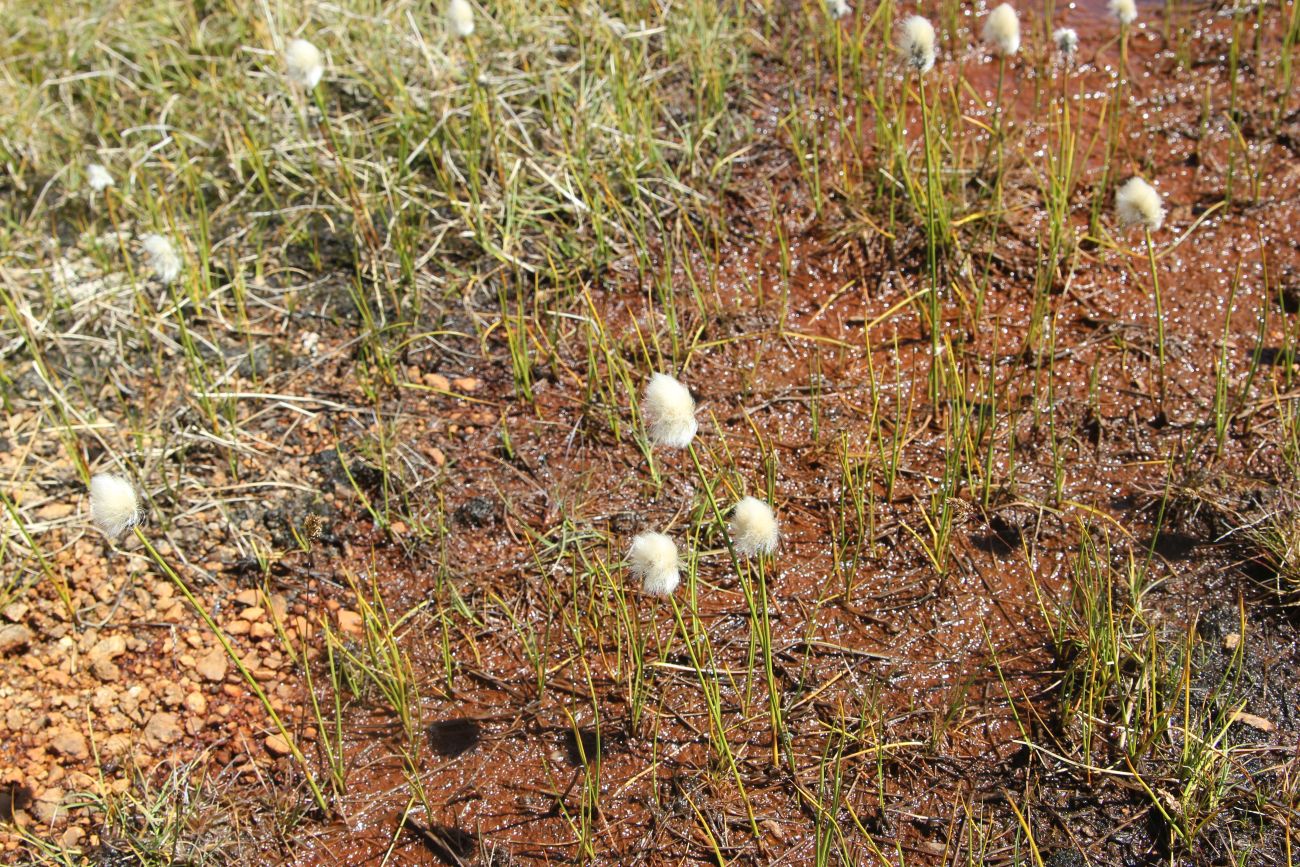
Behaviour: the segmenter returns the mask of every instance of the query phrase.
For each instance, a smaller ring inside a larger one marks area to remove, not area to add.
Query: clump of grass
[[[1300,607],[1300,510],[1290,498],[1284,498],[1263,517],[1241,531],[1248,552],[1267,572],[1271,580],[1272,588],[1285,604]]]

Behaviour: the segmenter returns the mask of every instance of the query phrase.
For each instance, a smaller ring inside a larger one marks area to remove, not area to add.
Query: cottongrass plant
[[[475,28],[474,13],[468,0],[450,0],[447,9],[447,19],[451,32],[458,37],[466,38],[473,34]]]
[[[828,7],[829,13],[833,19],[841,19],[851,14],[852,8],[846,0],[829,0]]]
[[[1158,415],[1163,417],[1165,398],[1165,339],[1163,309],[1152,234],[1160,229],[1164,222],[1165,211],[1160,195],[1148,182],[1138,177],[1132,177],[1117,190],[1115,209],[1120,229],[1127,231],[1140,226],[1143,232],[1151,279],[1156,310],[1158,362]]]
[[[291,41],[287,46],[284,53],[284,61],[287,78],[295,84],[309,91],[314,90],[321,80],[325,69],[323,55],[315,45],[304,39],[299,38]]]
[[[941,218],[942,194],[940,187],[938,146],[932,128],[925,83],[926,73],[933,69],[936,61],[936,37],[934,28],[928,19],[914,14],[900,22],[897,34],[897,45],[907,68],[915,73],[922,116],[923,146],[925,157],[925,179],[924,218],[926,227],[928,272],[930,283],[928,295],[928,318],[932,344],[930,382],[931,397],[937,403],[939,399],[939,359],[942,349],[942,343],[939,295],[939,239]]]
[[[986,18],[983,30],[983,39],[987,46],[998,56],[1002,58],[1013,57],[1018,51],[1021,39],[1019,18],[1015,9],[1008,3],[1002,3],[990,12]]]
[[[1001,184],[1002,176],[1004,133],[1003,88],[1007,60],[1018,52],[1021,40],[1019,19],[1015,9],[1008,3],[1003,3],[991,11],[984,22],[983,40],[998,59],[998,73],[994,109],[994,131],[990,146],[995,139],[998,151],[998,164],[995,186],[999,207],[1001,203],[1002,189]]]
[[[680,583],[679,558],[677,546],[670,536],[657,532],[647,532],[638,535],[634,538],[628,554],[629,565],[633,575],[641,580],[643,592],[648,595],[666,597],[671,595]]]
[[[114,185],[114,180],[111,174],[102,164],[92,163],[86,166],[86,184],[94,193],[99,193]]]
[[[92,477],[89,484],[91,520],[110,540],[114,540],[126,530],[131,529],[151,559],[183,595],[221,645],[247,684],[259,700],[302,771],[316,803],[323,813],[329,813],[329,806],[313,775],[306,759],[268,697],[218,624],[144,534],[141,525],[142,511],[136,489],[127,479],[113,473],[99,473]]]
[[[1135,22],[1137,15],[1137,9],[1135,0],[1109,0],[1108,7],[1111,13],[1121,25],[1122,31]]]
[[[1066,27],[1056,28],[1053,34],[1053,40],[1058,51],[1067,64],[1073,64],[1079,45],[1079,36],[1075,29]]]
[[[674,377],[656,372],[647,384],[642,401],[642,411],[648,436],[654,444],[680,449],[690,446],[698,430],[698,425],[695,415],[695,402],[688,388]]]
[[[898,46],[908,65],[919,74],[927,73],[934,67],[936,59],[936,38],[934,28],[928,19],[919,15],[913,15],[903,20],[899,26],[898,37]]]
[[[155,233],[142,236],[141,243],[149,268],[163,284],[170,285],[180,276],[183,266],[183,261],[173,242],[165,236]]]
[[[752,496],[746,496],[739,501],[733,509],[730,529],[733,547],[738,554],[748,557],[757,557],[774,553],[779,543],[779,527],[772,509],[768,504]]]
[[[89,485],[91,521],[111,540],[115,540],[125,531],[137,525],[142,517],[136,490],[130,481],[119,475],[108,473],[99,473],[91,478]]]
[[[1136,0],[1109,0],[1108,7],[1120,26],[1119,42],[1120,58],[1114,87],[1112,91],[1107,120],[1107,135],[1104,158],[1090,223],[1090,232],[1095,237],[1099,237],[1100,221],[1100,204],[1103,198],[1102,191],[1108,190],[1114,179],[1112,167],[1115,163],[1118,145],[1122,137],[1121,117],[1125,102],[1125,91],[1127,82],[1128,42],[1130,28],[1137,16]]]
[[[773,511],[767,503],[752,496],[745,496],[733,507],[730,528],[730,544],[733,554],[749,558],[751,562],[746,567],[737,562],[742,591],[750,609],[751,653],[756,644],[762,659],[767,690],[771,728],[771,755],[773,767],[779,766],[781,748],[786,728],[783,723],[782,694],[775,670],[769,599],[766,578],[766,558],[775,552],[779,543],[779,526]],[[758,582],[755,588],[753,581],[755,576]]]

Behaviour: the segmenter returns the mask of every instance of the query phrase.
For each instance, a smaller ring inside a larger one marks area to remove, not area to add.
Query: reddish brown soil
[[[971,269],[992,275],[979,320],[961,262],[947,263],[957,287],[945,302],[950,339],[967,371],[997,380],[993,490],[959,489],[949,572],[938,574],[916,540],[943,468],[952,408],[928,402],[929,341],[915,307],[897,304],[925,286],[923,231],[901,218],[892,239],[873,229],[870,132],[846,139],[833,130],[833,77],[779,39],[759,61],[751,101],[756,143],[738,160],[722,206],[715,276],[686,231],[656,241],[660,261],[672,251],[678,335],[699,336],[681,375],[701,404],[701,459],[710,473],[733,461],[750,493],[763,485],[763,437],[777,457],[775,500],[785,536],[771,577],[773,636],[797,771],[772,764],[762,679],[723,690],[724,710],[760,835],[756,840],[733,781],[711,755],[705,707],[667,606],[631,595],[655,660],[647,722],[636,729],[599,620],[609,600],[574,581],[590,572],[572,556],[543,574],[536,551],[543,541],[599,531],[611,537],[602,560],[614,570],[636,530],[669,528],[685,542],[699,482],[688,456],[658,451],[661,491],[631,439],[613,437],[601,406],[582,405],[586,346],[570,322],[558,318],[529,403],[515,394],[505,339],[449,339],[411,350],[416,375],[439,371],[476,378],[472,401],[405,390],[387,398],[399,439],[421,454],[445,457],[426,514],[446,528],[439,546],[373,528],[328,461],[303,477],[340,494],[339,545],[283,559],[272,587],[306,612],[330,598],[347,606],[339,576],[374,574],[393,613],[419,607],[402,639],[416,666],[428,730],[418,774],[435,814],[400,820],[411,798],[397,755],[398,725],[365,701],[347,708],[348,788],[334,822],[307,820],[263,857],[292,864],[567,863],[578,859],[572,824],[585,782],[580,752],[600,751],[600,814],[593,819],[599,864],[705,863],[714,860],[705,827],[729,863],[812,865],[818,820],[808,798],[832,728],[875,726],[867,742],[893,745],[876,754],[847,753],[841,823],[857,861],[919,864],[1032,863],[1010,804],[1025,809],[1046,862],[1110,864],[1219,863],[1244,821],[1228,810],[1196,854],[1173,850],[1148,797],[1129,781],[1099,778],[1022,745],[1025,735],[1048,750],[1068,751],[1056,714],[1061,672],[1042,613],[1063,604],[1082,528],[1115,544],[1117,567],[1152,550],[1155,585],[1146,601],[1176,633],[1200,627],[1210,644],[1236,630],[1242,604],[1251,663],[1246,709],[1276,725],[1256,737],[1272,774],[1294,774],[1299,727],[1297,618],[1256,587],[1223,523],[1229,513],[1291,481],[1280,446],[1279,409],[1296,395],[1291,357],[1298,324],[1275,298],[1300,276],[1300,129],[1294,97],[1276,128],[1256,51],[1242,57],[1241,128],[1261,181],[1257,198],[1238,157],[1238,199],[1221,208],[1228,157],[1226,54],[1230,22],[1207,8],[1188,9],[1192,65],[1182,69],[1160,35],[1158,8],[1146,6],[1129,48],[1132,93],[1115,178],[1139,173],[1155,182],[1170,210],[1157,238],[1168,338],[1167,397],[1160,417],[1153,378],[1154,322],[1145,257],[1083,243],[1049,302],[1057,325],[1051,365],[1025,351],[1044,218],[1035,177],[1060,70],[1018,59],[1006,73],[1012,144],[996,247],[979,220],[961,230]],[[670,344],[662,310],[628,260],[592,277],[589,308],[540,294],[528,306],[598,315],[626,358],[640,358],[641,333]],[[698,605],[722,670],[745,671],[749,652],[748,610],[720,537],[698,539]],[[892,492],[873,468],[871,531],[854,559],[835,562],[842,451],[864,460],[875,413],[887,438],[901,437],[903,461]],[[1100,9],[1065,12],[1081,33],[1080,65],[1065,86],[1084,95],[1079,141],[1091,140],[1119,53]],[[827,207],[817,216],[779,123],[792,97],[812,94],[828,126]],[[1215,363],[1225,334],[1233,388],[1246,388],[1220,452],[1211,431]],[[1253,863],[1285,863],[1284,803],[1259,805]],[[973,49],[956,60],[946,53],[937,74],[991,96],[997,72]],[[302,453],[365,438],[343,414],[288,441]],[[545,638],[548,679],[543,694],[501,602]],[[457,595],[482,621],[452,620],[454,677],[445,681],[439,618]],[[1099,141],[1073,202],[1073,226],[1085,231]],[[584,648],[549,612],[591,610]],[[788,281],[773,240],[772,199],[791,249]],[[965,89],[956,96],[969,117],[989,117]],[[1203,133],[1199,119],[1207,85],[1216,111]],[[1114,229],[1108,201],[1103,222],[1122,246],[1139,243]],[[445,328],[473,334],[474,326],[452,311]],[[354,393],[342,374],[331,388]]]
[[[686,527],[684,511],[698,494],[689,458],[659,454],[665,487],[656,494],[639,451],[585,420],[574,397],[586,367],[579,343],[561,339],[532,407],[513,397],[503,344],[473,366],[518,452],[503,460],[493,422],[442,448],[454,457],[443,486],[449,512],[472,497],[489,497],[501,514],[485,527],[452,523],[447,539],[452,581],[467,600],[498,594],[550,637],[548,689],[538,697],[530,668],[504,617],[474,631],[475,652],[460,644],[452,688],[430,684],[423,711],[436,727],[420,776],[440,812],[417,820],[435,835],[394,832],[408,793],[381,735],[360,726],[346,820],[305,841],[293,863],[377,863],[396,837],[395,862],[561,863],[575,857],[573,830],[555,805],[577,810],[583,775],[574,746],[573,723],[597,743],[582,654],[599,700],[601,810],[596,826],[601,864],[710,861],[702,820],[737,863],[812,864],[815,819],[805,799],[834,720],[878,720],[880,742],[899,744],[878,767],[870,756],[851,759],[846,811],[891,859],[917,863],[1029,863],[1007,801],[1032,805],[1035,836],[1044,853],[1082,851],[1093,864],[1168,863],[1150,802],[1130,785],[1107,783],[1025,749],[1008,696],[1035,742],[1063,750],[1053,727],[1059,673],[1034,587],[1052,611],[1061,601],[1082,525],[1140,554],[1154,542],[1156,587],[1147,601],[1174,624],[1233,624],[1244,597],[1248,634],[1267,670],[1249,693],[1252,709],[1279,727],[1261,742],[1294,765],[1296,622],[1256,592],[1195,493],[1203,489],[1230,502],[1286,479],[1274,411],[1292,392],[1292,368],[1274,363],[1296,332],[1273,296],[1300,262],[1292,237],[1300,219],[1296,114],[1286,115],[1275,135],[1251,55],[1239,97],[1251,158],[1260,166],[1260,196],[1253,200],[1238,165],[1239,200],[1224,208],[1226,25],[1207,8],[1190,11],[1192,68],[1180,68],[1159,34],[1157,10],[1146,8],[1129,56],[1133,95],[1114,176],[1153,178],[1170,209],[1157,240],[1169,338],[1168,397],[1159,419],[1153,378],[1154,320],[1144,257],[1086,245],[1066,268],[1064,292],[1051,299],[1057,325],[1054,364],[1030,364],[1023,349],[1031,315],[1037,240],[1046,233],[1035,180],[1048,100],[1061,74],[1046,65],[1035,96],[1031,63],[1018,60],[1007,73],[1015,149],[1006,180],[1007,215],[994,249],[972,234],[968,253],[993,275],[978,330],[953,336],[961,354],[997,379],[996,486],[986,506],[978,490],[963,489],[957,502],[951,572],[938,577],[913,537],[943,464],[945,408],[927,404],[928,340],[912,307],[886,313],[924,283],[919,229],[900,224],[894,241],[861,226],[850,166],[819,219],[776,125],[794,87],[806,96],[810,81],[773,56],[765,64],[757,97],[758,143],[738,163],[725,210],[720,272],[710,280],[703,256],[676,263],[678,333],[700,336],[683,376],[701,402],[707,466],[726,448],[751,490],[762,482],[758,431],[777,453],[776,500],[786,534],[773,578],[773,629],[799,773],[772,767],[760,686],[742,715],[743,688],[723,695],[762,838],[754,839],[733,785],[711,765],[707,718],[665,608],[637,599],[638,613],[669,649],[652,687],[660,709],[651,731],[634,731],[605,646],[578,650],[561,626],[537,621],[550,593],[569,605],[571,571],[539,575],[526,539],[553,534],[562,514],[614,534],[605,562],[618,562],[635,528]],[[876,482],[872,537],[855,564],[834,564],[831,543],[840,492],[839,444],[862,456],[876,398],[887,437],[901,427],[906,456],[892,497]],[[747,609],[719,539],[701,541],[699,606],[722,667],[744,670],[748,646]],[[1064,86],[1085,93],[1080,140],[1092,136],[1118,54],[1108,23],[1092,8],[1064,16],[1082,31],[1081,65]],[[624,350],[635,355],[635,329],[664,331],[629,265],[593,281],[591,303]],[[1233,385],[1240,388],[1257,353],[1264,359],[1218,456],[1207,428],[1225,323]],[[381,579],[397,611],[429,599],[432,575],[373,535]],[[442,667],[431,622],[411,629],[409,648],[427,671]],[[790,245],[791,279],[782,281],[767,191],[772,189]],[[975,90],[991,94],[996,75],[976,51],[959,60]],[[950,328],[967,328],[969,296],[948,299]],[[1204,853],[1177,862],[1212,863],[1228,838],[1209,833]],[[1279,830],[1263,833],[1259,864],[1279,857]],[[1088,179],[1075,199],[1074,226],[1087,229]],[[1197,129],[1206,85],[1217,109],[1204,136]],[[1054,489],[1051,435],[1064,455],[1059,498]],[[687,267],[703,290],[707,314],[688,295]],[[781,332],[775,301],[789,292],[788,315]],[[861,839],[848,843],[864,864],[874,859]],[[963,109],[987,116],[964,92]],[[1093,152],[1084,179],[1101,165]]]

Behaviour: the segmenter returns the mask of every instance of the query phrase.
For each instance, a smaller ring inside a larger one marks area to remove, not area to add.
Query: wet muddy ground
[[[651,640],[651,718],[634,727],[590,557],[615,570],[635,531],[686,526],[705,513],[693,464],[682,454],[655,453],[663,486],[653,484],[644,455],[603,421],[605,411],[626,416],[626,393],[612,407],[580,399],[589,376],[582,329],[566,318],[548,327],[531,404],[514,395],[506,345],[495,334],[483,354],[464,346],[465,369],[485,384],[474,405],[435,399],[425,414],[404,403],[399,415],[415,449],[433,443],[450,459],[438,482],[448,529],[438,557],[349,524],[352,568],[375,573],[396,611],[428,603],[444,561],[447,581],[482,619],[458,625],[449,645],[457,673],[422,694],[429,735],[419,774],[439,811],[394,830],[409,796],[379,720],[358,707],[349,718],[354,771],[342,822],[316,830],[292,856],[296,864],[352,864],[390,852],[394,863],[558,863],[572,860],[586,764],[599,754],[598,863],[815,863],[827,751],[843,750],[838,822],[858,863],[1288,863],[1298,725],[1296,616],[1260,585],[1262,570],[1233,529],[1259,517],[1293,481],[1282,428],[1293,394],[1294,313],[1277,296],[1295,288],[1300,167],[1294,100],[1274,124],[1259,69],[1242,69],[1240,123],[1252,169],[1227,152],[1225,61],[1231,18],[1202,7],[1184,9],[1192,62],[1180,65],[1151,7],[1131,36],[1131,90],[1115,175],[1152,178],[1170,209],[1156,241],[1168,336],[1165,401],[1156,400],[1154,314],[1141,240],[1112,231],[1119,246],[1081,243],[1064,262],[1049,301],[1055,340],[1045,351],[1027,350],[1044,222],[1036,176],[1052,132],[1046,116],[1058,87],[1075,94],[1079,140],[1094,135],[1118,54],[1111,23],[1095,8],[1063,13],[1083,34],[1078,68],[1012,63],[1006,213],[992,241],[971,230],[945,306],[946,326],[976,407],[990,394],[992,486],[965,484],[937,503],[953,408],[929,402],[930,339],[914,306],[898,303],[924,287],[923,236],[903,219],[892,238],[863,224],[863,179],[850,177],[871,137],[846,138],[828,121],[827,199],[817,215],[781,127],[794,93],[831,119],[835,94],[822,71],[793,68],[798,52],[766,57],[748,104],[759,129],[735,171],[719,217],[728,228],[715,253],[674,258],[675,324],[628,262],[593,276],[579,315],[598,319],[622,354],[689,336],[694,348],[681,375],[700,403],[704,465],[735,467],[723,483],[761,491],[769,473],[784,538],[770,575],[772,636],[795,769],[773,764],[762,682],[750,680],[749,609],[720,539],[708,531],[696,540],[698,609],[724,682],[721,699],[749,805],[710,753],[707,711],[666,605],[629,597]],[[1104,751],[1086,756],[1061,720],[1061,694],[1071,660],[1051,625],[1069,602],[1083,543],[1117,574],[1116,595],[1140,566],[1152,641],[1188,647],[1187,695],[1204,702],[1232,669],[1233,700],[1248,714],[1222,732],[1225,796],[1190,851],[1171,836],[1178,760],[1152,751],[1140,768]],[[966,76],[962,112],[989,117],[972,96],[992,94],[996,73],[974,48],[939,69]],[[421,672],[443,669],[440,627],[426,610],[413,616],[405,641]],[[1217,365],[1225,362],[1236,401],[1221,445],[1212,427]],[[950,567],[935,569],[924,514],[952,513]],[[506,608],[542,635],[547,681],[541,690]],[[845,489],[853,471],[870,481],[860,528]],[[1074,200],[1070,224],[1081,238],[1088,226],[1088,183]],[[541,295],[526,302],[543,316],[574,311]],[[580,647],[556,610],[583,611]],[[891,487],[880,469],[894,443],[902,455]],[[1228,163],[1236,164],[1238,197],[1222,204]],[[989,276],[976,314],[971,272]],[[439,368],[446,348],[414,361]]]
[[[418,685],[419,752],[404,768],[401,723],[367,688],[344,704],[340,729],[349,777],[334,819],[308,816],[282,836],[261,817],[262,860],[296,864],[826,864],[1290,864],[1300,738],[1300,615],[1270,588],[1277,571],[1248,531],[1291,507],[1297,462],[1295,341],[1300,334],[1300,114],[1273,95],[1280,12],[1241,13],[1252,47],[1240,56],[1239,91],[1229,89],[1228,50],[1235,19],[1217,7],[1176,5],[1184,36],[1164,37],[1160,7],[1144,5],[1128,46],[1129,89],[1112,177],[1146,176],[1164,197],[1169,217],[1154,238],[1167,337],[1162,401],[1148,260],[1139,234],[1118,232],[1107,193],[1101,242],[1086,237],[1118,44],[1105,9],[1069,7],[1056,17],[1081,32],[1078,64],[1067,68],[1042,51],[1042,20],[1025,16],[1027,54],[1006,70],[1007,153],[1000,213],[989,206],[985,146],[997,66],[978,47],[944,45],[936,77],[961,122],[948,155],[967,191],[959,252],[944,262],[945,399],[931,398],[932,343],[917,297],[926,290],[925,230],[903,204],[882,215],[873,106],[840,92],[825,46],[789,25],[772,27],[737,107],[754,121],[753,139],[735,158],[712,225],[676,224],[653,240],[648,271],[631,258],[613,262],[570,294],[500,276],[404,351],[404,385],[383,396],[378,414],[320,410],[311,426],[293,427],[277,412],[249,425],[283,442],[305,494],[274,513],[246,513],[277,532],[325,516],[312,551],[283,554],[266,585],[298,613],[356,609],[350,579],[380,588]],[[616,373],[675,358],[700,407],[699,462],[726,504],[746,493],[771,496],[783,542],[767,573],[774,665],[788,738],[774,761],[765,681],[751,644],[752,612],[688,454],[638,449],[627,384]],[[648,528],[672,533],[687,550],[696,578],[675,603],[699,617],[735,770],[720,761],[704,692],[670,604],[636,594],[622,562],[633,535]],[[1100,587],[1118,630],[1167,661],[1149,685],[1132,654],[1132,705],[1118,693],[1099,702],[1093,741],[1068,709],[1089,647],[1078,642],[1079,587]],[[1037,290],[1047,229],[1039,186],[1062,92],[1070,99],[1081,153],[1067,249],[1049,291]],[[272,391],[361,404],[344,332],[322,334],[322,361],[272,374]],[[531,397],[517,385],[508,324],[484,330],[484,310],[499,317],[498,291],[526,315]],[[787,116],[802,105],[819,128],[821,201],[796,157]],[[1140,713],[1144,695],[1174,732],[1133,755],[1114,720]],[[624,635],[636,632],[647,645],[645,706],[632,701]],[[357,490],[373,505],[392,498],[434,530],[376,526]],[[232,592],[257,584],[254,566],[225,563],[213,580]],[[285,760],[241,791],[296,792]],[[1194,716],[1217,735],[1206,761],[1190,759]],[[240,765],[240,745],[213,744],[213,767]],[[861,7],[838,25],[850,41],[874,10]],[[296,730],[311,726],[302,683],[295,684]],[[395,455],[387,475],[375,467],[380,442]],[[906,138],[915,147],[921,124],[912,101]],[[624,367],[590,349],[599,334]],[[812,8],[796,12],[821,28],[836,27]],[[595,848],[583,853],[577,829],[587,825]]]

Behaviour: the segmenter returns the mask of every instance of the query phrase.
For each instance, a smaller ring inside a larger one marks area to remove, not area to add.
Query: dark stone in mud
[[[466,718],[456,718],[432,722],[428,727],[427,733],[431,749],[443,757],[454,758],[472,750],[480,743],[482,730],[479,722]]]
[[[460,505],[455,512],[455,518],[459,523],[473,527],[482,527],[496,520],[496,508],[494,503],[489,497],[477,496],[469,499]]]

